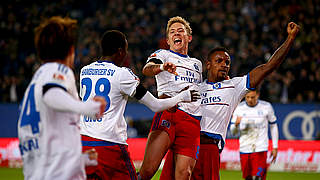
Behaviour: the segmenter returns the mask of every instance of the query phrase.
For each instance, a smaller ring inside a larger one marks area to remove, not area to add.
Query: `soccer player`
[[[101,97],[97,97],[92,100],[85,102],[80,101],[75,83],[74,73],[71,69],[73,65],[75,53],[74,49],[76,38],[76,20],[68,18],[53,17],[39,24],[35,31],[35,44],[39,57],[44,63],[36,72],[25,93],[19,118],[18,127],[19,146],[23,161],[23,171],[25,179],[39,180],[52,179],[86,179],[85,172],[85,162],[89,161],[88,154],[82,155],[82,150],[79,126],[80,113],[84,114],[92,118],[99,118],[102,114],[107,102]],[[96,155],[94,151],[90,151],[91,160],[94,160]]]
[[[240,130],[240,156],[241,166],[243,178],[247,180],[256,179],[266,179],[267,163],[268,139],[268,124],[270,125],[270,129],[272,140],[273,148],[271,153],[272,159],[271,163],[275,161],[277,156],[278,140],[278,128],[276,122],[276,117],[273,109],[270,103],[265,101],[259,100],[259,93],[258,89],[253,91],[249,91],[245,96],[245,102],[240,103],[235,110],[231,122],[231,132],[236,135]]]
[[[192,179],[210,179],[219,180],[219,175],[220,159],[219,152],[223,150],[228,125],[233,112],[248,90],[253,90],[261,83],[263,79],[276,69],[283,61],[294,42],[296,36],[299,30],[299,26],[291,21],[287,27],[287,31],[288,35],[286,40],[274,53],[267,63],[260,65],[252,70],[247,75],[240,77],[228,78],[228,74],[230,67],[231,60],[229,54],[225,48],[216,48],[210,51],[207,58],[206,67],[208,71],[208,79],[203,82],[200,87],[201,97],[201,109],[202,113],[200,143],[200,154],[192,175]]]
[[[149,134],[144,158],[140,172],[141,179],[151,179],[157,170],[162,160],[169,148],[174,152],[175,168],[174,166],[176,179],[189,179],[196,161],[199,150],[200,136],[200,101],[189,103],[181,103],[177,106],[171,109],[155,114],[150,132]],[[161,49],[155,52],[148,58],[147,63],[143,69],[143,74],[147,76],[155,76],[157,83],[157,89],[159,98],[175,97],[181,90],[188,86],[193,89],[198,89],[202,79],[202,64],[200,60],[188,56],[188,46],[192,39],[192,30],[188,22],[181,17],[177,16],[172,18],[167,22],[166,37],[170,50],[165,50]]]
[[[189,102],[198,100],[200,95],[191,90],[187,90],[180,93],[175,97],[167,99],[157,99],[140,84],[139,79],[130,69],[121,66],[127,54],[128,44],[125,35],[119,31],[115,30],[104,32],[101,42],[102,56],[99,60],[88,65],[82,68],[80,74],[80,95],[83,101],[90,99],[96,95],[104,96],[108,104],[102,118],[96,120],[86,116],[81,116],[81,131],[84,150],[90,148],[95,147],[99,155],[97,167],[87,167],[86,172],[89,179],[137,179],[136,171],[132,163],[128,150],[128,146],[126,142],[127,138],[127,125],[123,114],[128,100],[128,96],[134,97],[151,109],[156,112],[162,111],[172,107],[181,102]]]

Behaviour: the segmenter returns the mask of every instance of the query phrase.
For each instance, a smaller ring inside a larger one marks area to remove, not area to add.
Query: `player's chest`
[[[214,104],[218,104],[220,103],[222,105],[231,106],[235,98],[234,99],[234,95],[236,90],[234,86],[229,84],[215,83],[213,84],[207,84],[201,88],[201,104],[206,105]]]
[[[252,123],[257,124],[264,124],[262,123],[266,122],[267,116],[267,111],[264,109],[260,108],[254,109],[256,108],[245,108],[241,111],[240,116],[241,116],[246,119]]]

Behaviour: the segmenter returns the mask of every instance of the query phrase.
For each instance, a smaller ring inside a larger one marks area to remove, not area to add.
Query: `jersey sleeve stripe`
[[[248,72],[247,77],[246,88],[250,90],[255,90],[255,88],[250,87],[250,76]]]
[[[43,91],[42,95],[43,93],[43,95],[51,88],[55,87],[63,89],[65,91],[67,91],[67,89],[61,85],[60,84],[52,83],[47,83],[49,84],[45,84],[43,87],[42,93]]]

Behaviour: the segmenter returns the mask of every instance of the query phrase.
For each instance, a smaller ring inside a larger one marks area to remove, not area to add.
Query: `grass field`
[[[267,177],[268,180],[320,180],[320,173],[308,173],[288,172],[268,172]],[[22,169],[8,168],[0,168],[0,180],[23,180],[23,178]],[[240,171],[228,171],[222,170],[220,174],[221,178],[221,180],[242,180]],[[159,179],[161,171],[158,171],[155,176],[152,180],[156,180]]]

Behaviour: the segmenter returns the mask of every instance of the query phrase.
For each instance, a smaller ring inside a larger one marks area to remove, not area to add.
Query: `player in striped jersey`
[[[82,154],[82,150],[79,127],[80,114],[84,114],[92,118],[97,118],[101,117],[106,104],[104,98],[100,97],[96,97],[92,100],[85,102],[80,101],[75,83],[74,74],[72,70],[75,52],[74,49],[76,38],[75,34],[77,21],[69,18],[53,17],[41,23],[36,29],[35,38],[35,44],[39,57],[44,63],[35,73],[25,93],[19,118],[18,127],[19,146],[23,161],[23,170],[24,178],[32,180],[61,179],[69,180],[74,179],[86,179],[85,172],[85,163],[90,161],[87,154]],[[92,160],[96,160],[96,154],[93,150],[89,152],[93,156]]]
[[[127,138],[127,125],[124,116],[125,107],[129,96],[136,98],[139,102],[144,104],[152,110],[158,112],[172,107],[181,102],[189,102],[199,100],[199,95],[192,90],[187,90],[180,93],[175,97],[166,99],[157,99],[141,85],[138,77],[129,69],[121,66],[127,54],[128,44],[125,35],[119,31],[113,30],[104,33],[101,41],[102,57],[97,61],[86,66],[81,69],[80,78],[80,95],[83,101],[89,100],[96,95],[104,96],[108,104],[102,118],[96,120],[86,116],[81,116],[81,126],[82,142],[85,149],[95,148],[99,154],[98,159],[98,167],[87,167],[86,172],[89,179],[137,179],[136,171],[132,163],[128,150],[128,146],[126,142]]]
[[[239,104],[235,110],[232,117],[230,131],[235,134],[240,131],[240,156],[241,166],[243,178],[247,180],[252,179],[266,179],[267,164],[268,138],[268,127],[270,124],[270,129],[272,140],[273,148],[271,153],[272,159],[271,163],[275,161],[277,156],[278,140],[278,128],[276,122],[276,117],[273,109],[270,103],[259,99],[259,90],[249,91],[245,96],[245,101]]]
[[[272,56],[267,63],[261,65],[255,68],[246,75],[241,77],[236,77],[229,79],[228,76],[231,61],[230,56],[226,49],[222,48],[217,48],[210,51],[207,58],[206,67],[208,71],[208,79],[202,83],[200,89],[202,101],[201,100],[202,118],[201,122],[200,149],[199,157],[192,175],[192,179],[212,179],[219,180],[219,175],[220,159],[219,152],[221,152],[223,148],[226,136],[227,128],[233,112],[248,90],[257,88],[256,87],[261,83],[263,79],[276,69],[283,61],[294,42],[296,36],[299,30],[299,26],[291,21],[287,27],[288,36],[286,40],[276,51]]]

